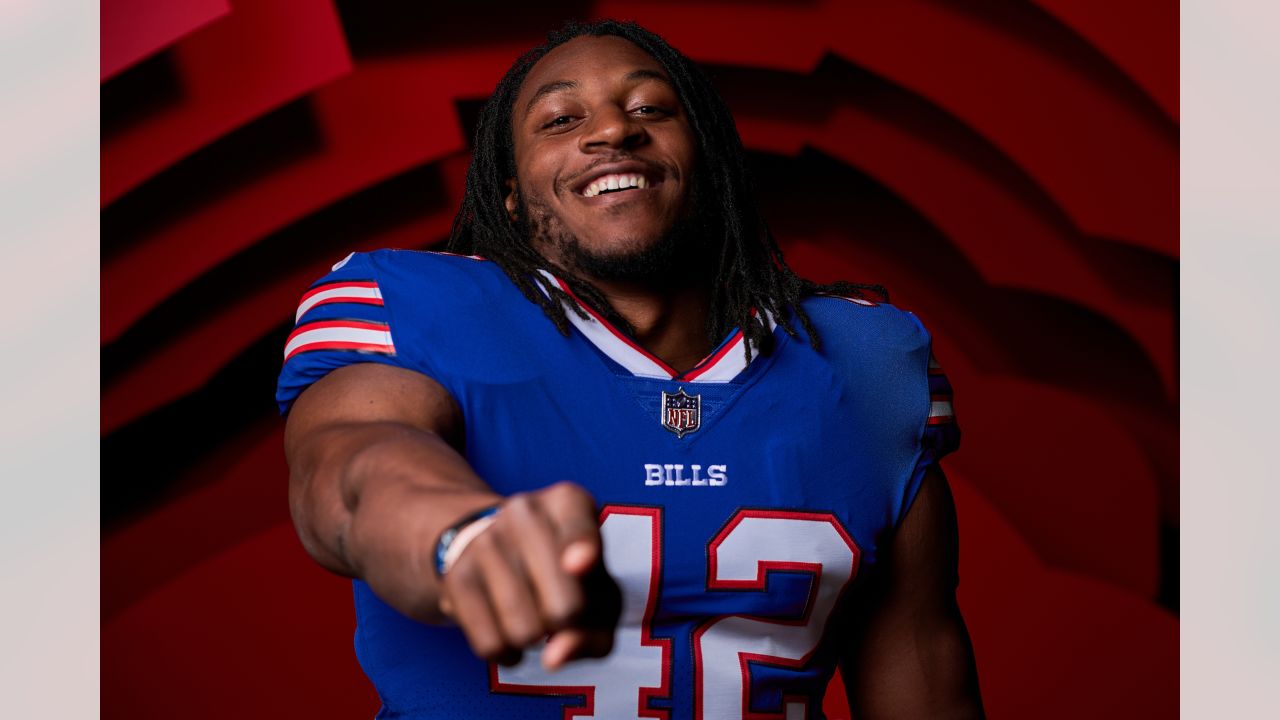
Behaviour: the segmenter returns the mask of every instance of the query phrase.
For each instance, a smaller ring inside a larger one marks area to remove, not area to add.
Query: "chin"
[[[628,235],[606,239],[576,241],[561,245],[559,253],[567,268],[591,277],[603,280],[646,280],[658,278],[669,272],[675,261],[677,243],[671,233],[655,237]]]
[[[582,239],[579,244],[582,251],[598,257],[626,257],[645,253],[663,242],[664,235],[643,235],[630,234],[598,239]]]

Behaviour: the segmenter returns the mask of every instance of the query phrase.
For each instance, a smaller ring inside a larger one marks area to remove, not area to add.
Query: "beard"
[[[572,233],[544,201],[519,194],[517,198],[521,234],[543,255],[558,258],[564,269],[581,277],[610,281],[638,281],[657,287],[685,286],[691,283],[709,282],[714,260],[712,234],[698,211],[686,212],[665,232],[656,239],[625,238],[606,248],[592,248]],[[696,198],[690,198],[690,209],[697,209]]]

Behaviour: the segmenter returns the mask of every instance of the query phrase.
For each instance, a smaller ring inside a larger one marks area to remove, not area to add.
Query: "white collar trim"
[[[566,283],[545,270],[538,270],[542,275],[569,295],[588,316],[583,318],[570,306],[566,307],[566,317],[582,335],[609,358],[636,376],[641,377],[703,383],[729,383],[746,369],[741,361],[745,339],[741,329],[737,329],[730,338],[683,376],[614,327],[594,310],[577,298]],[[770,333],[776,328],[776,323],[771,315],[765,313]],[[758,351],[753,345],[750,349],[750,361],[754,361]]]

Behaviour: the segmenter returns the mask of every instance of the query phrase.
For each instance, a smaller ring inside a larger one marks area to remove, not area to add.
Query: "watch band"
[[[487,528],[495,520],[501,506],[493,505],[473,512],[443,531],[436,548],[435,558],[436,570],[442,578],[467,545]]]

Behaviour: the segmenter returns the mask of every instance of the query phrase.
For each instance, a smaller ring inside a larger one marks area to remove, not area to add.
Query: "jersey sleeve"
[[[329,273],[314,283],[303,293],[295,314],[295,326],[286,341],[283,353],[283,366],[278,379],[276,399],[281,415],[286,414],[302,391],[333,370],[350,364],[372,362],[404,366],[397,352],[390,309],[386,306],[375,268],[368,255],[356,253],[335,264]]]
[[[916,321],[928,341],[927,348],[926,384],[928,396],[927,409],[922,420],[917,460],[907,486],[899,522],[909,509],[927,471],[943,457],[957,449],[960,442],[960,430],[954,410],[952,387],[940,364],[933,353],[928,332]]]

